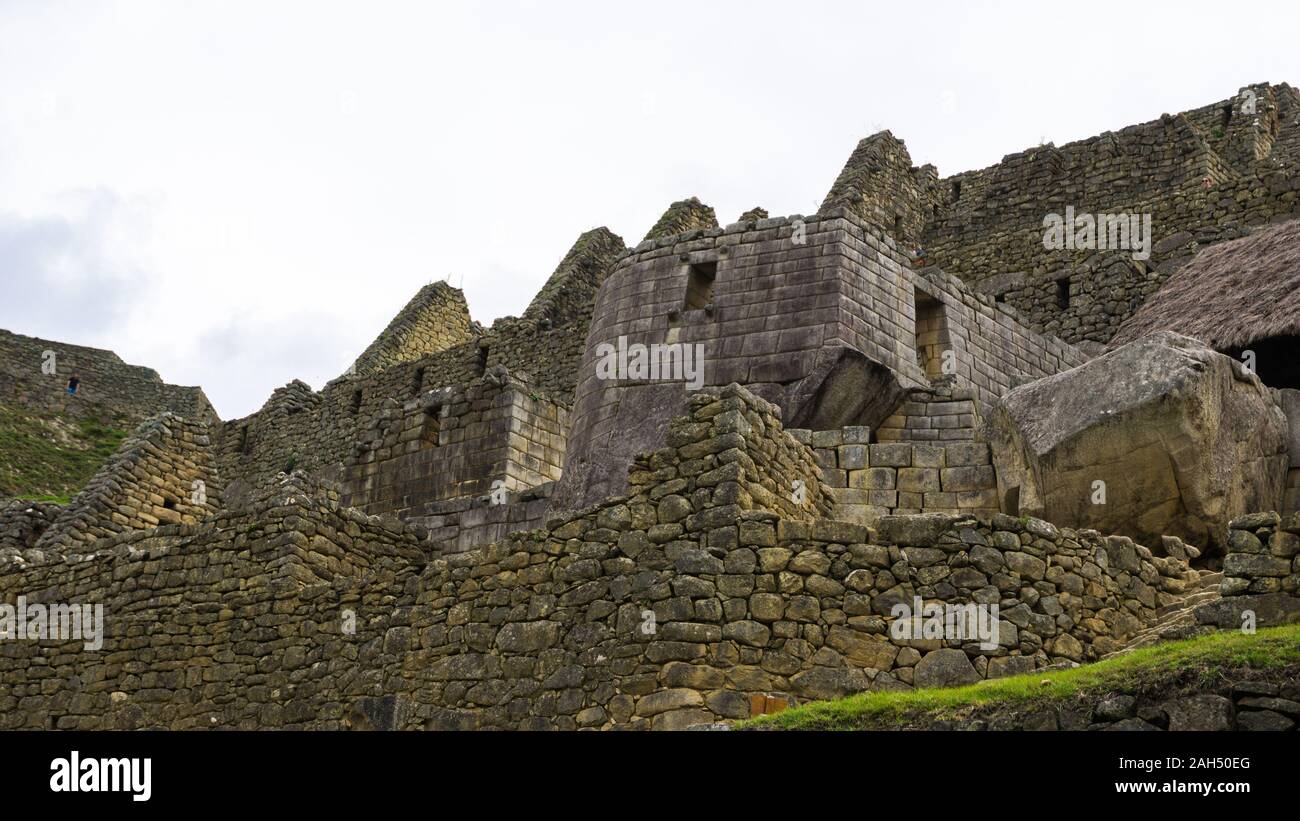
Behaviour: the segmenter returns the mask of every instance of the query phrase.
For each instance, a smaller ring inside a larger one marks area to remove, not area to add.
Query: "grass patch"
[[[42,416],[20,408],[0,406],[0,497],[67,503],[117,449],[127,434],[120,420],[90,419],[74,419],[64,416]]]
[[[1172,680],[1213,682],[1225,671],[1241,669],[1268,670],[1300,664],[1300,624],[1263,629],[1251,636],[1237,631],[1217,632],[1195,638],[1142,648],[1118,657],[1067,670],[1028,674],[983,682],[960,688],[919,690],[906,692],[868,692],[833,701],[815,702],[779,713],[737,723],[737,728],[805,730],[844,730],[894,727],[922,715],[934,719],[958,716],[980,706],[1021,705],[1068,699],[1099,691],[1138,693]]]

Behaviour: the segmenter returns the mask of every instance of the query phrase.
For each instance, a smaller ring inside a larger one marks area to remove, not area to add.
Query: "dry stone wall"
[[[41,562],[45,559],[43,552],[34,550],[37,542],[62,511],[63,506],[53,503],[11,500],[0,504],[0,567],[13,563]]]
[[[423,514],[425,504],[456,498],[529,488],[558,479],[564,454],[568,415],[563,407],[534,392],[529,384],[498,369],[464,389],[443,387],[400,405],[393,401],[356,443],[356,457],[344,470],[343,503],[373,513]]]
[[[938,180],[937,208],[929,219],[922,241],[929,261],[1019,309],[1035,327],[1070,341],[1106,342],[1171,273],[1201,247],[1241,236],[1251,227],[1292,218],[1300,211],[1300,96],[1290,86],[1261,84],[1244,88],[1236,97],[1187,112],[1058,147],[1049,144],[1011,155],[994,167]],[[1064,215],[1067,205],[1081,213],[1152,214],[1153,245],[1150,259],[1135,261],[1131,251],[1054,251],[1043,248],[1043,219],[1049,212]],[[1244,112],[1248,92],[1255,96],[1255,114]]]
[[[76,640],[9,641],[0,646],[0,726],[7,728],[583,728],[672,729],[749,715],[758,697],[782,693],[797,701],[832,697],[868,689],[955,684],[1098,657],[1117,648],[1200,578],[1178,559],[1158,558],[1126,539],[1059,529],[1041,520],[937,515],[886,517],[877,530],[827,519],[822,489],[815,483],[801,504],[781,494],[791,476],[815,474],[814,452],[783,431],[775,407],[736,387],[692,398],[689,415],[674,421],[670,445],[637,459],[626,497],[468,552],[431,556],[428,530],[337,506],[326,489],[295,473],[241,511],[224,511],[202,522],[119,534],[95,543],[79,561],[59,561],[0,572],[0,601],[103,603],[106,620],[102,647],[92,651]],[[1000,605],[997,642],[987,647],[962,639],[894,636],[895,606],[916,601]]]
[[[0,329],[0,404],[30,408],[51,414],[66,413],[78,418],[89,416],[120,417],[132,426],[164,410],[190,418],[216,421],[216,415],[201,388],[167,385],[153,369],[125,364],[114,352],[19,335]],[[78,394],[70,398],[66,391],[69,378],[75,374],[80,380]],[[41,368],[49,361],[55,372],[47,374]]]
[[[424,527],[435,550],[444,553],[462,552],[502,540],[511,533],[544,528],[550,513],[549,500],[554,483],[548,483],[521,491],[503,494],[500,501],[495,501],[491,494],[487,497],[464,497],[421,505],[419,515],[404,517],[410,524]]]
[[[988,517],[999,512],[997,484],[989,447],[986,443],[866,443],[866,430],[861,428],[846,428],[839,431],[789,431],[795,438],[813,447],[827,491],[835,503],[831,515],[840,520],[872,525],[883,516],[928,513],[961,513]]]
[[[409,362],[468,341],[473,335],[470,316],[463,292],[442,281],[425,285],[393,319],[387,327],[355,362],[352,369],[356,373],[370,373],[384,369],[400,362]]]
[[[58,516],[35,544],[35,549],[66,554],[88,549],[94,542],[119,533],[152,529],[164,524],[193,524],[221,508],[222,485],[212,460],[208,425],[204,422],[192,422],[166,412],[143,423]]]
[[[973,441],[980,437],[981,416],[974,392],[968,389],[952,389],[936,383],[931,389],[915,389],[907,393],[906,398],[895,413],[883,422],[875,432],[876,438],[882,442],[912,441],[945,443],[959,441]]]

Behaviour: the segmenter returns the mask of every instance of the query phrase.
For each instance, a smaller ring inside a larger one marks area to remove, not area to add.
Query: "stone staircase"
[[[1193,611],[1199,606],[1221,598],[1220,585],[1224,575],[1220,572],[1200,570],[1200,584],[1189,591],[1179,600],[1157,610],[1157,621],[1135,635],[1122,649],[1106,657],[1113,657],[1141,647],[1151,646],[1160,642],[1187,638],[1203,633],[1212,632],[1214,628],[1198,623]]]

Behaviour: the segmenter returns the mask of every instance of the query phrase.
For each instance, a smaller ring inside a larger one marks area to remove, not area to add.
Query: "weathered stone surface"
[[[1169,718],[1169,731],[1222,731],[1236,729],[1235,709],[1232,701],[1225,697],[1207,694],[1170,699],[1162,705]]]
[[[1208,349],[1195,340],[1166,332],[1155,334],[1093,360],[1077,368],[1015,389],[998,402],[990,420],[990,435],[1002,498],[1018,498],[1018,510],[1063,525],[1125,534],[1147,544],[1159,544],[1162,534],[1174,535],[1195,545],[1214,545],[1222,552],[1229,520],[1249,511],[1276,509],[1281,503],[1286,473],[1287,428],[1285,418],[1259,380],[1236,361]],[[1104,482],[1105,504],[1097,504],[1098,482]]]
[[[963,651],[948,648],[931,651],[917,663],[915,669],[915,686],[920,687],[951,687],[974,683],[982,678]]]

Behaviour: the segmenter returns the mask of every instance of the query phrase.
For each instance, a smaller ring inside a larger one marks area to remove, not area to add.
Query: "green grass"
[[[0,496],[62,503],[66,504],[116,450],[127,434],[118,420],[72,419],[64,416],[43,417],[25,409],[0,406]]]
[[[977,707],[1000,705],[1029,706],[1035,703],[1068,699],[1096,691],[1139,692],[1146,688],[1166,686],[1173,680],[1212,682],[1225,670],[1269,670],[1300,664],[1300,624],[1262,629],[1252,636],[1236,631],[1217,632],[1187,640],[1160,644],[1089,665],[1054,672],[1034,673],[983,682],[961,688],[864,693],[833,701],[818,702],[736,724],[738,728],[805,730],[852,730],[896,726],[922,716],[932,719],[957,717]]]

